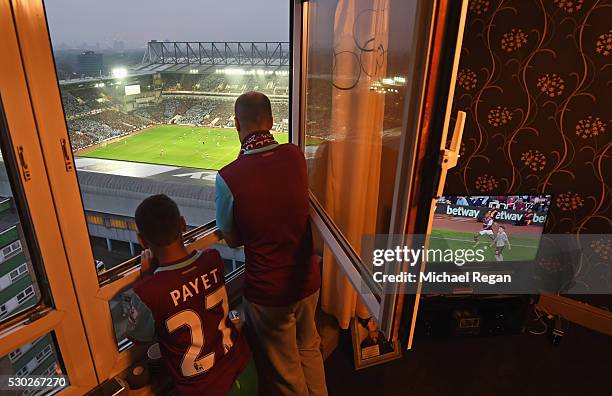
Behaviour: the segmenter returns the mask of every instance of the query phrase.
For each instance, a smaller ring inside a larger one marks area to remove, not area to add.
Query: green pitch
[[[446,230],[432,230],[429,247],[429,249],[451,249],[455,250],[462,249],[485,249],[484,257],[486,261],[495,261],[495,248],[491,246],[492,240],[487,236],[480,236],[478,244],[473,241],[473,233],[462,232]],[[505,261],[529,261],[534,260],[537,252],[539,238],[512,235],[508,233],[508,238],[510,242],[511,250],[506,247],[502,254]]]
[[[235,159],[238,155],[240,148],[240,144],[236,130],[232,129],[173,125],[158,125],[138,134],[133,135],[80,155],[82,157],[98,158],[189,167],[217,170]],[[288,143],[288,133],[273,133],[278,143]]]

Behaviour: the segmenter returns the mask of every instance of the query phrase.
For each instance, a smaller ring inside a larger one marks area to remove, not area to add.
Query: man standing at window
[[[320,340],[315,324],[315,315],[321,280],[319,264],[313,252],[308,205],[308,185],[305,157],[297,146],[290,144],[279,145],[270,132],[273,122],[270,100],[263,93],[249,92],[240,96],[235,102],[235,122],[242,148],[238,158],[220,170],[216,179],[216,209],[217,225],[228,245],[234,247],[244,245],[246,263],[244,293],[245,318],[252,342],[261,382],[267,382],[270,388],[266,394],[293,395],[327,395],[322,357],[319,348]]]

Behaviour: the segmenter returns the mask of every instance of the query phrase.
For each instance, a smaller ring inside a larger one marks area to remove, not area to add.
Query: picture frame
[[[385,337],[372,317],[365,319],[356,317],[351,320],[351,330],[353,350],[355,369],[358,370],[373,366],[400,358],[402,354],[399,340],[392,342],[387,341]]]

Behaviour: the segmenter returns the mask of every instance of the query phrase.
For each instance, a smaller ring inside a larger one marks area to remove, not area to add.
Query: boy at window
[[[150,342],[156,336],[167,368],[173,379],[178,395],[207,395],[250,394],[244,391],[256,389],[254,369],[250,350],[243,334],[236,329],[228,318],[229,306],[224,281],[223,262],[218,251],[213,249],[190,252],[183,242],[182,235],[186,228],[186,223],[174,201],[165,195],[154,195],[144,200],[136,209],[135,220],[138,230],[138,239],[144,250],[141,255],[142,273],[148,273],[154,261],[158,264],[152,275],[145,277],[134,286],[128,318],[128,337],[138,342]]]

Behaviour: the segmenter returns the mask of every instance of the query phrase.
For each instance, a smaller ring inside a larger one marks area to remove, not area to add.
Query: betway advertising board
[[[437,203],[435,211],[436,214],[445,214],[450,216],[480,219],[484,217],[488,211],[493,208],[485,207],[466,206],[441,203]],[[499,208],[495,220],[499,222],[514,224],[523,220],[525,216],[526,212]],[[544,225],[546,218],[546,212],[535,212],[531,223],[538,225]]]

